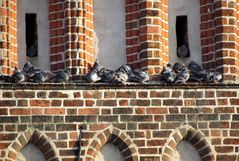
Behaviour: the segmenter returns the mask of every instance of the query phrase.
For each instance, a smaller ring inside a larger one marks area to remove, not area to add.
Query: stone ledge
[[[129,83],[125,85],[111,85],[104,83],[52,83],[42,83],[44,84],[30,83],[17,84],[7,83],[0,83],[0,90],[17,90],[21,89],[40,90],[88,90],[109,89],[235,89],[239,88],[239,84],[237,83],[233,84],[219,83],[192,83],[188,83],[185,85],[166,85],[155,82],[153,83],[143,84],[133,83]]]

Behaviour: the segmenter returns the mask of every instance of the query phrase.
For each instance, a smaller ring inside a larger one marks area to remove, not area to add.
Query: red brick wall
[[[239,117],[238,113],[239,109],[239,89],[235,86],[200,86],[162,87],[150,85],[146,86],[117,86],[119,87],[91,86],[86,87],[70,85],[65,89],[60,85],[54,85],[57,87],[28,85],[24,88],[17,86],[5,85],[0,92],[0,159],[5,161],[4,157],[13,158],[20,149],[35,136],[34,131],[39,135],[43,135],[43,140],[51,145],[47,149],[52,151],[51,157],[55,157],[63,161],[73,161],[77,157],[79,128],[83,127],[83,135],[81,156],[83,160],[91,161],[102,146],[108,141],[118,146],[124,157],[134,161],[168,161],[174,148],[182,139],[190,142],[198,151],[203,161],[234,161],[238,159],[238,146],[239,138],[238,121]],[[21,144],[20,146],[13,145],[17,138]],[[42,145],[37,145],[38,148],[42,149]],[[12,150],[14,146],[18,150]],[[31,134],[25,134],[31,132]]]

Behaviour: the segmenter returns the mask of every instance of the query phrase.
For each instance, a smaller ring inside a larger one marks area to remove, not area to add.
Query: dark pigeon
[[[17,68],[15,66],[14,74],[12,76],[12,82],[15,83],[23,83],[25,81],[25,77],[24,73]]]
[[[57,72],[54,78],[54,82],[59,83],[63,83],[68,82],[70,77],[70,73],[69,70],[65,69],[66,70],[62,70],[58,72]]]
[[[147,72],[143,71],[132,71],[130,75],[129,76],[129,81],[135,82],[139,82],[139,83],[143,84],[149,81],[149,76]]]
[[[108,69],[104,69],[98,74],[101,79],[101,82],[108,83],[112,82],[111,81],[115,76],[116,75],[115,71],[113,71]]]
[[[48,76],[46,72],[42,71],[35,73],[31,78],[33,82],[38,83],[42,83],[47,81],[48,80]]]
[[[132,71],[132,69],[129,65],[125,64],[126,65],[123,65],[116,70],[116,72],[120,72],[125,74],[130,75]]]

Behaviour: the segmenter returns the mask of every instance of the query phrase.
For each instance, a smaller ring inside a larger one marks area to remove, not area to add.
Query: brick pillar
[[[7,74],[9,75],[12,74],[14,67],[18,65],[17,58],[17,39],[16,41],[17,32],[16,27],[17,29],[16,15],[17,13],[16,0],[1,0],[0,3],[0,52],[0,73]]]
[[[88,70],[94,61],[93,50],[93,0],[68,0],[62,1],[50,0],[49,3],[50,30],[51,56],[51,70],[56,71],[60,69],[67,68],[71,70],[71,75],[74,77],[88,72]]]
[[[140,67],[139,47],[139,18],[138,20],[139,14],[139,4],[138,0],[126,0],[125,3],[126,18],[125,16],[126,24],[126,49],[127,63],[134,67],[134,69],[139,69]]]
[[[80,0],[70,1],[66,0],[64,5],[65,7],[65,37],[64,35],[65,41],[65,62],[66,68],[67,68],[71,69],[71,73],[73,77],[77,76],[81,74],[85,74],[89,71],[88,70],[93,63],[94,62],[93,39],[93,1],[91,0]]]
[[[64,12],[64,3],[63,1],[49,0],[49,13],[50,33],[50,67],[52,72],[57,71],[64,68],[65,67],[64,62],[64,35],[65,31],[64,20],[65,13]]]
[[[146,69],[147,69],[150,75],[156,75],[161,72],[159,71],[161,70],[164,64],[164,60],[168,62],[168,38],[167,21],[163,21],[168,19],[167,16],[167,4],[163,4],[158,0],[152,1],[154,0],[144,0],[139,2],[139,6],[140,12],[139,14],[140,22],[139,21],[140,27],[139,25],[140,30],[139,35],[140,49],[139,53],[140,53],[141,68]]]
[[[204,0],[200,0],[200,7],[201,21],[200,26],[201,32],[201,36],[202,54],[202,65],[204,69],[209,70],[214,70],[215,68],[215,63],[214,46],[215,48],[214,39],[214,20],[213,15],[214,17],[213,4],[213,0],[206,1]]]
[[[236,0],[215,0],[214,3],[214,23],[215,31],[214,35],[215,45],[215,49],[216,69],[219,71],[223,73],[223,80],[228,82],[229,81],[233,81],[237,80],[238,76],[238,69],[239,67],[238,56],[236,48],[237,44],[236,43],[237,35],[236,37],[237,25],[237,7]]]

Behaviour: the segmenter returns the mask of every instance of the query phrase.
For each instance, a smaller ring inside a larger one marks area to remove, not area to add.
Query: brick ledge
[[[46,83],[42,84],[30,83],[17,84],[7,83],[0,83],[0,89],[9,90],[27,89],[38,90],[43,90],[41,89],[50,90],[88,90],[109,89],[229,89],[227,88],[239,89],[239,83],[230,84],[222,83],[212,83],[208,84],[204,83],[205,84],[195,83],[189,83],[185,85],[165,85],[155,82],[153,83],[143,84],[133,83],[129,83],[125,85],[111,85],[104,83],[93,83],[95,84],[89,83]]]

